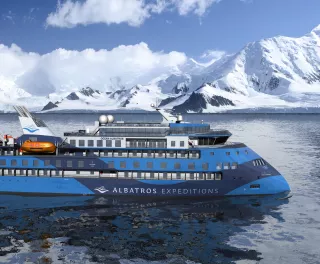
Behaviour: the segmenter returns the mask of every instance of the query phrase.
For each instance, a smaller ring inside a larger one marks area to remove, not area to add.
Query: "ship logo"
[[[110,190],[108,190],[103,186],[102,186],[98,188],[93,189],[103,194],[104,193],[108,192]]]
[[[39,130],[39,129],[32,125],[31,125],[27,127],[25,127],[22,129],[29,131],[27,132],[33,133]]]

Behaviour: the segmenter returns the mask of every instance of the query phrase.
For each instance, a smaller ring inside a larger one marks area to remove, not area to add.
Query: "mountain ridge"
[[[193,112],[210,113],[251,108],[299,108],[310,107],[315,108],[319,107],[320,89],[320,24],[309,33],[299,38],[280,36],[264,39],[249,43],[242,49],[234,54],[225,54],[218,59],[207,65],[190,58],[181,66],[148,81],[144,84],[137,84],[131,87],[123,86],[121,78],[116,76],[112,80],[113,86],[109,89],[101,89],[97,87],[85,86],[60,93],[51,93],[46,96],[34,96],[24,90],[15,82],[0,75],[0,110],[7,111],[11,109],[10,104],[24,104],[28,107],[42,111],[71,110],[89,109],[94,111],[99,110],[130,109],[153,110],[149,104],[153,103],[165,108],[170,108],[175,111],[189,113]]]

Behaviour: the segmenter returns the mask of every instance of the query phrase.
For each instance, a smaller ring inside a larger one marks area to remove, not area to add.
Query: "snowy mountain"
[[[180,66],[159,74],[157,78],[150,79],[144,84],[137,84],[132,87],[128,87],[122,83],[121,78],[116,76],[112,79],[109,85],[102,88],[93,86],[75,88],[72,92],[68,91],[56,93],[50,88],[47,96],[34,96],[24,90],[20,80],[30,79],[30,72],[15,79],[0,75],[0,110],[10,110],[9,104],[22,103],[35,110],[50,111],[74,109],[75,110],[87,110],[136,109],[151,110],[150,104],[154,103],[162,107],[172,109],[176,112],[214,112],[239,109],[264,109],[315,108],[320,107],[320,25],[307,34],[299,38],[294,38],[279,36],[250,43],[237,53],[225,55],[209,64],[202,64],[190,58]],[[46,78],[41,78],[41,84],[45,87],[43,83]]]

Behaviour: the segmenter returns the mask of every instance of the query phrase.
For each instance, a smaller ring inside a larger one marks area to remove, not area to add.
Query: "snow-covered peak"
[[[320,35],[320,23],[318,26],[314,28],[311,32],[317,34],[319,37]]]

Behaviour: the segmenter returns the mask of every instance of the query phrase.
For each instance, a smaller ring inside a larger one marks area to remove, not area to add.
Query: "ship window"
[[[233,162],[231,168],[232,169],[237,169],[238,165],[238,163],[237,162]]]
[[[165,162],[161,162],[161,169],[166,169],[167,167],[167,163]]]
[[[28,160],[22,160],[22,166],[28,166]]]
[[[78,166],[79,168],[83,168],[84,166],[84,161],[80,160],[82,161],[78,161]]]
[[[72,160],[68,160],[67,163],[67,167],[72,168]]]
[[[179,163],[175,163],[174,165],[174,169],[181,169],[181,164]]]
[[[171,141],[171,147],[175,147],[175,141]]]
[[[200,173],[199,176],[198,180],[199,179],[200,180],[204,180],[204,176],[205,174],[204,173]]]
[[[112,140],[106,140],[106,147],[112,147]]]
[[[255,189],[259,189],[260,188],[260,184],[253,184],[249,186],[251,187],[249,188]]]
[[[220,163],[217,163],[216,168],[217,170],[221,170],[222,168],[222,163],[218,162]]]
[[[126,168],[126,162],[124,161],[120,161],[120,168]]]
[[[37,137],[29,137],[29,140],[33,142],[37,142]]]
[[[80,147],[84,147],[85,145],[85,141],[83,140],[79,140],[79,145]]]
[[[239,151],[236,151],[236,155],[239,155]]]
[[[167,158],[176,158],[176,152],[174,151],[168,151],[166,155]]]
[[[230,163],[226,162],[224,164],[224,168],[223,166],[224,170],[226,170],[230,169]]]
[[[70,144],[71,146],[75,146],[76,144],[76,140],[70,140]]]
[[[133,167],[135,168],[139,168],[140,167],[140,163],[136,161],[133,163]]]
[[[11,160],[11,166],[16,166],[17,164],[17,160]]]
[[[226,155],[229,156],[230,156],[230,152],[226,152]]]
[[[203,163],[202,166],[203,170],[208,170],[208,163]]]
[[[45,160],[44,163],[45,166],[50,166],[50,160]]]
[[[248,154],[248,150],[245,150],[245,153]]]
[[[180,141],[180,147],[184,147],[184,141]]]
[[[214,152],[210,152],[210,155],[213,156],[214,156]]]
[[[94,145],[94,140],[88,140],[88,147],[93,147]]]
[[[79,176],[80,172],[79,169],[78,171],[77,169],[76,174],[78,174]]]
[[[97,140],[97,147],[103,147],[103,141],[101,140]]]
[[[147,167],[148,169],[152,169],[153,167],[153,162],[147,162]]]
[[[212,173],[207,173],[206,176],[206,180],[212,180]]]
[[[108,168],[114,168],[114,161],[109,161],[108,164]]]
[[[222,180],[222,174],[220,173],[215,173],[215,180]]]
[[[188,165],[188,169],[190,169],[194,170],[195,168],[195,163],[189,163]]]
[[[56,167],[61,167],[61,160],[56,160]],[[34,161],[35,163],[35,160]],[[34,165],[35,167],[35,164]]]
[[[115,140],[115,147],[121,147],[121,140]]]
[[[2,160],[4,159],[0,160],[0,165],[6,165],[6,160]]]

